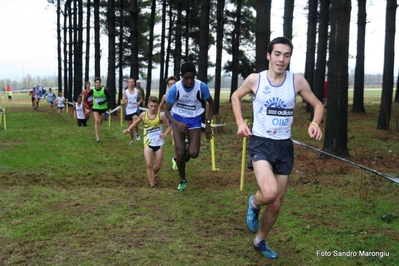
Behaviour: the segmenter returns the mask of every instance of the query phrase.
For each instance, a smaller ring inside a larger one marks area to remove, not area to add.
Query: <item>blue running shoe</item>
[[[261,252],[263,256],[270,259],[274,259],[278,258],[278,254],[270,249],[266,243],[265,240],[263,240],[258,243],[260,244],[254,244],[254,250]]]
[[[253,200],[254,196],[250,196],[248,199],[248,209],[246,219],[246,224],[248,228],[252,233],[256,233],[258,230],[259,226],[258,217],[260,209],[255,209],[251,207],[251,201]]]

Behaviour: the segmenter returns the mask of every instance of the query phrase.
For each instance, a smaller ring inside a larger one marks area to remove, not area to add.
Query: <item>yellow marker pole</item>
[[[5,107],[3,111],[4,111],[3,117],[4,115],[4,128],[6,131],[6,118]]]
[[[108,116],[108,125],[110,128],[111,122],[111,109],[109,109],[108,112],[109,113]]]
[[[123,125],[123,120],[124,108],[122,104],[121,103],[120,114],[120,124],[121,128]]]
[[[245,169],[246,158],[247,142],[247,137],[244,137],[243,140],[242,156],[241,171],[240,187],[240,191],[242,191],[244,187],[244,183]],[[245,118],[245,122],[248,126],[249,122],[247,119],[246,120]]]
[[[73,117],[74,117],[74,119],[76,119],[76,112],[72,111],[73,112]],[[75,102],[73,102],[73,106],[75,106]],[[73,109],[72,109],[73,110]]]
[[[5,115],[5,110],[4,110],[0,112],[0,126],[1,124],[3,115]],[[1,109],[0,108],[0,110],[1,110]]]
[[[219,169],[220,168],[216,168],[215,158],[215,154],[214,139],[214,134],[213,137],[210,139],[211,153],[212,170],[213,171],[218,171]],[[213,119],[211,122],[211,127],[213,127]]]

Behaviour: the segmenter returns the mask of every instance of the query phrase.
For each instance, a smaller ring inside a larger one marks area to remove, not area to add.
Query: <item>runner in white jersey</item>
[[[207,100],[208,104],[208,111],[205,130],[205,133],[208,140],[212,139],[212,132],[210,124],[211,123],[213,107],[213,99],[210,94],[208,86],[205,83],[195,79],[196,69],[192,62],[185,62],[181,67],[181,76],[182,80],[175,83],[169,90],[166,97],[166,103],[165,114],[172,124],[174,141],[176,148],[176,161],[180,178],[180,182],[177,189],[180,191],[185,191],[187,183],[185,169],[186,163],[190,157],[197,158],[199,154],[201,135],[201,118],[205,110],[202,106]],[[189,141],[186,146],[186,139]]]
[[[49,91],[45,94],[44,98],[47,98],[48,106],[50,115],[52,113],[51,110],[53,107],[54,103],[56,99],[56,95],[52,90],[52,88],[49,88]]]
[[[58,96],[55,101],[56,104],[57,102],[58,109],[58,113],[62,113],[64,110],[66,102],[65,98],[62,94],[62,92],[60,92],[59,91]]]
[[[135,83],[134,79],[130,78],[126,81],[128,86],[126,90],[124,90],[122,98],[122,102],[125,106],[125,120],[130,125],[135,122],[140,114],[139,106],[143,100],[140,91],[134,88]],[[138,126],[138,124],[135,128],[136,136],[136,140],[140,140],[140,136]],[[130,145],[134,144],[134,142],[133,131],[129,131],[131,142],[130,140]]]
[[[73,110],[74,113],[75,111],[76,120],[77,118],[77,123],[79,127],[83,126],[86,127],[87,125],[86,118],[84,110],[84,105],[82,102],[82,96],[78,96],[77,101],[74,105]]]
[[[304,77],[292,73],[286,70],[290,63],[293,47],[291,41],[283,37],[277,37],[269,43],[266,56],[269,61],[269,70],[249,75],[231,97],[232,106],[238,128],[237,135],[244,137],[251,137],[248,144],[248,153],[253,165],[254,172],[259,188],[255,195],[249,197],[246,220],[247,227],[253,233],[257,233],[253,245],[254,249],[260,252],[264,256],[271,259],[278,258],[277,253],[270,249],[266,242],[266,237],[276,222],[288,182],[288,177],[292,170],[294,159],[293,144],[291,140],[291,131],[296,95],[298,94],[314,108],[314,114],[313,121],[309,124],[308,131],[309,136],[320,141],[322,137],[322,132],[319,125],[323,118],[324,106],[312,92],[309,85]],[[253,95],[253,110],[254,118],[252,132],[244,120],[241,109],[241,99],[248,94]],[[260,221],[258,221],[261,206],[267,206],[264,213],[260,215]]]
[[[42,90],[40,86],[36,86],[38,87],[34,87],[33,91],[34,103],[34,110],[37,110],[38,111],[39,106],[39,102],[42,96]]]
[[[286,74],[285,79],[282,84],[275,86],[271,84],[267,76],[268,74],[268,70],[259,73],[259,86],[253,98],[253,110],[257,110],[254,113],[254,122],[252,130],[252,134],[256,136],[273,139],[280,139],[282,140],[291,138],[291,127],[293,120],[293,114],[295,106],[296,93],[293,85],[294,73],[287,71]]]

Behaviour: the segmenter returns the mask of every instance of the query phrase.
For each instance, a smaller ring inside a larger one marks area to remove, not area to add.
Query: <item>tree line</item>
[[[47,0],[56,6],[57,20],[58,87],[63,88],[65,96],[70,99],[79,95],[83,87],[84,81],[89,80],[90,64],[90,44],[94,43],[94,75],[100,77],[104,70],[100,69],[101,49],[100,35],[105,34],[108,39],[108,65],[106,71],[108,89],[112,97],[109,104],[110,108],[115,108],[120,99],[116,99],[116,95],[122,95],[123,78],[123,69],[130,69],[130,77],[137,79],[141,76],[147,79],[146,92],[147,97],[151,94],[152,70],[157,66],[159,70],[159,98],[165,93],[166,86],[164,81],[171,65],[175,76],[179,77],[180,63],[190,60],[198,65],[198,79],[207,83],[213,78],[215,93],[215,114],[219,113],[219,107],[222,71],[231,74],[231,94],[237,89],[239,77],[245,78],[251,73],[267,69],[266,47],[270,40],[271,30],[272,0],[110,0],[106,1],[96,0]],[[328,78],[328,107],[326,117],[324,150],[341,156],[349,155],[347,144],[348,84],[349,33],[352,5],[350,0],[335,1],[325,0],[307,0],[307,33],[305,70],[304,74],[316,96],[322,101],[324,81]],[[392,101],[398,102],[398,93],[393,97],[394,77],[394,47],[397,0],[386,0],[386,14],[381,103],[377,128],[388,130],[391,117]],[[354,76],[354,90],[352,112],[365,113],[364,100],[365,31],[367,23],[367,0],[358,0],[356,65]],[[294,39],[293,33],[295,0],[284,0],[283,32],[285,37]],[[215,62],[210,61],[209,50],[211,46],[216,46],[216,55]],[[222,65],[222,52],[228,53],[231,59]],[[215,67],[215,77],[209,77],[207,71],[211,67]],[[312,119],[312,111],[309,106],[307,111]],[[117,76],[119,88],[115,86]],[[160,28],[160,33],[154,30]]]

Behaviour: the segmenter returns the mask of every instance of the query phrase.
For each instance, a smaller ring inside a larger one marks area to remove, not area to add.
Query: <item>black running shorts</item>
[[[292,172],[294,160],[294,156],[293,143],[291,139],[281,140],[275,140],[256,136],[252,136],[249,141],[248,146],[248,155],[250,160],[255,161],[264,160],[269,162],[273,168],[274,174],[288,175]]]

